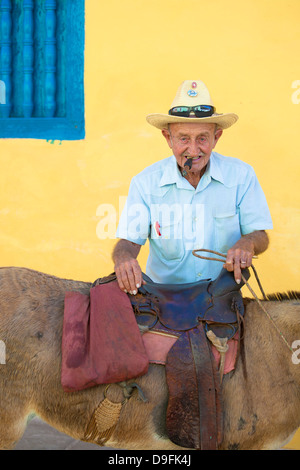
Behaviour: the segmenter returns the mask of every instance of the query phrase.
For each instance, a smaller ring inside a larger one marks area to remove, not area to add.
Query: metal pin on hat
[[[194,97],[198,96],[198,92],[195,89],[197,88],[197,84],[194,80],[194,82],[192,82],[191,87],[193,89],[188,90],[187,93],[190,97]]]
[[[192,90],[188,90],[187,94],[191,97],[196,97],[198,94],[198,92],[194,90],[190,89]]]

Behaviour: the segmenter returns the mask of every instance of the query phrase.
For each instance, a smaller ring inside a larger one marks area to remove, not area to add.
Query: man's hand
[[[244,236],[239,240],[235,244],[232,248],[228,250],[227,255],[226,261],[224,265],[223,264],[224,268],[231,272],[234,272],[234,276],[237,283],[240,284],[242,274],[242,270],[251,266],[254,254],[258,254],[263,252],[267,249],[269,242],[266,232],[262,231],[256,231]]]
[[[234,272],[234,276],[237,283],[240,284],[241,280],[241,274],[242,276],[241,270],[250,267],[252,263],[252,258],[254,254],[254,250],[249,243],[249,247],[240,248],[235,246],[228,250],[227,255],[226,261],[224,265],[224,268],[231,272]]]
[[[139,287],[146,282],[142,278],[142,272],[139,264],[136,259],[140,250],[141,246],[123,239],[116,244],[113,254],[113,258],[115,265],[114,269],[117,277],[117,279],[120,289],[127,293],[127,292],[134,295],[136,294]]]

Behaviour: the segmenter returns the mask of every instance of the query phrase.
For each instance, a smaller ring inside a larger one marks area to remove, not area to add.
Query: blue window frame
[[[78,140],[85,138],[84,99],[84,43],[85,39],[84,28],[84,0],[0,0],[0,138],[31,138],[53,140]]]

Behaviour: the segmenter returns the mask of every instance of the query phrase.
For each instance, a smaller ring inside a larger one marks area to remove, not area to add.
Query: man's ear
[[[165,129],[162,129],[162,134],[165,138],[170,148],[172,149],[172,141],[171,136],[169,130]]]
[[[219,126],[215,132],[214,137],[215,141],[213,149],[215,147],[218,141],[222,135],[223,133],[223,128],[222,130]]]

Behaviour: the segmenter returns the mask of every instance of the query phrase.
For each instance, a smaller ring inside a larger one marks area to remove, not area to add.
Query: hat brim
[[[203,118],[197,118],[174,116],[167,114],[150,114],[145,117],[148,123],[162,130],[167,128],[168,124],[175,123],[214,123],[221,127],[222,129],[226,129],[232,126],[238,119],[238,115],[231,113],[226,114],[215,114],[209,117]]]

